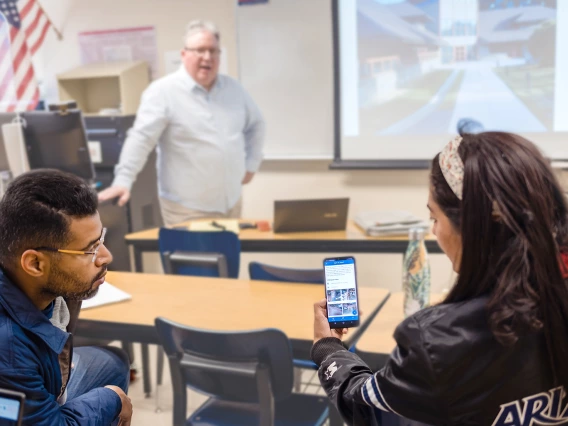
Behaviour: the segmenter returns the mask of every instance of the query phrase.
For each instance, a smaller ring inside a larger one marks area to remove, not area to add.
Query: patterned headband
[[[439,165],[446,181],[458,199],[462,200],[463,196],[464,164],[458,152],[458,149],[462,141],[462,137],[458,136],[446,145],[440,154],[439,159]]]

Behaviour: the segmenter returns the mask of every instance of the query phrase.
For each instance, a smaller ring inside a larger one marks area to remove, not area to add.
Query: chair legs
[[[163,381],[163,370],[164,366],[165,352],[162,346],[158,344],[157,351],[157,372],[156,395],[156,408],[155,413],[159,413],[162,411],[160,406],[159,391]]]
[[[121,346],[123,350],[127,353],[129,360],[130,364],[132,365],[134,361],[134,353],[133,342],[121,341]]]
[[[159,386],[162,384],[163,380],[163,370],[164,366],[165,352],[162,346],[158,344],[157,353],[157,384]]]
[[[143,381],[144,393],[146,398],[150,398],[152,389],[150,370],[150,365],[149,348],[148,344],[141,344],[142,360],[142,365]],[[157,386],[161,385],[163,381],[163,372],[165,353],[162,347],[158,344],[157,374]],[[159,401],[157,398],[157,405],[156,410],[160,409],[159,405]]]
[[[295,367],[294,370],[294,390],[297,394],[301,392],[302,378],[302,369],[300,368]]]
[[[151,398],[151,388],[150,367],[149,352],[149,348],[148,344],[141,344],[142,354],[142,362],[144,393],[146,398]]]

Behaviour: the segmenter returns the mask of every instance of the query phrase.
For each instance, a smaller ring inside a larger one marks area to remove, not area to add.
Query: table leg
[[[125,341],[121,341],[121,347],[127,354],[131,365],[134,361],[134,352],[133,343],[131,342]]]
[[[135,246],[137,245],[131,245],[130,244],[133,263],[133,271],[135,272],[139,272],[139,273],[143,272],[143,268],[142,253],[140,249]]]
[[[146,398],[151,398],[151,387],[152,389],[150,374],[149,344],[141,344],[142,354],[142,359],[143,381],[144,393]]]

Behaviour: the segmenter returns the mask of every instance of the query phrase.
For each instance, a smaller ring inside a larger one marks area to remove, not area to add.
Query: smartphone
[[[23,393],[0,389],[0,425],[5,426],[21,426],[22,422],[25,397]]]
[[[349,257],[328,258],[324,259],[325,288],[327,304],[327,317],[331,328],[349,328],[359,326],[359,313],[358,294],[356,274],[356,266],[354,257],[348,256]]]

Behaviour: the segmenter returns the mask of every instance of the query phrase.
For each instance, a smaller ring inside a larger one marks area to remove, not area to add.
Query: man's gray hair
[[[186,44],[188,39],[194,35],[199,33],[205,31],[209,32],[214,35],[218,42],[220,39],[220,33],[217,27],[213,22],[204,20],[194,20],[190,21],[186,27],[186,31],[185,35],[183,39],[184,45]]]

